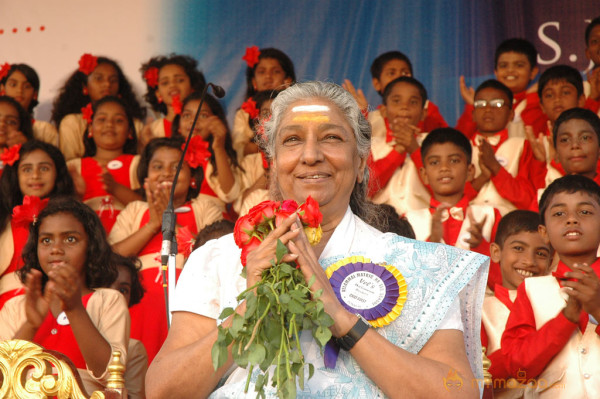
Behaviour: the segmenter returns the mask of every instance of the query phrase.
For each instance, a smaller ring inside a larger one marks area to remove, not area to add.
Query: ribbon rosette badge
[[[407,298],[407,285],[403,276],[393,265],[371,263],[369,259],[358,256],[353,256],[335,263],[326,269],[326,274],[335,293],[341,304],[350,312],[361,315],[374,327],[382,327],[388,325],[400,315]],[[327,368],[334,368],[340,348],[331,341],[325,351],[324,362]]]
[[[232,318],[231,327],[227,328],[220,324],[217,340],[212,349],[213,366],[216,370],[226,362],[230,344],[233,359],[238,366],[249,369],[245,391],[247,392],[254,367],[258,366],[261,370],[255,382],[255,389],[259,396],[264,396],[264,387],[268,384],[274,385],[280,398],[296,398],[296,383],[303,389],[306,366],[310,378],[314,372],[314,365],[305,363],[300,344],[300,330],[310,330],[318,345],[323,348],[332,336],[329,327],[334,323],[319,299],[321,292],[310,289],[315,277],[308,283],[295,263],[282,261],[289,249],[278,239],[276,250],[276,258],[271,261],[271,267],[264,270],[260,281],[240,294],[237,299],[246,303],[246,310],[243,316],[228,308],[221,313],[220,319]],[[322,215],[315,200],[310,197],[300,206],[294,201],[266,201],[251,209],[248,214],[239,218],[234,229],[234,240],[242,250],[242,265],[246,265],[248,254],[257,248],[268,235],[287,218],[296,213],[305,228],[317,243],[320,238]],[[273,376],[268,376],[273,365]]]

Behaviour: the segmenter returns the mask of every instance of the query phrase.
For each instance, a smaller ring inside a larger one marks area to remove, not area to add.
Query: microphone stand
[[[202,92],[201,100],[196,113],[176,170],[167,207],[164,212],[162,218],[162,231],[163,239],[161,249],[161,267],[168,328],[170,328],[171,319],[170,308],[169,304],[174,295],[176,276],[176,256],[178,252],[175,233],[176,217],[173,202],[175,190],[179,174],[182,167],[187,150],[199,115],[209,86],[211,86],[216,97],[221,98],[226,94],[223,88],[212,83],[207,83]],[[168,272],[168,281],[167,278],[167,270]]]

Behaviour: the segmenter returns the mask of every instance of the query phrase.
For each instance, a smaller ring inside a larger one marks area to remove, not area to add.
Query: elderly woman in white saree
[[[298,397],[319,398],[374,397],[478,397],[481,378],[480,313],[488,264],[487,257],[440,244],[420,242],[376,230],[377,215],[366,199],[371,130],[351,95],[334,83],[306,82],[287,88],[272,103],[272,119],[265,126],[265,147],[272,164],[272,199],[292,199],[302,203],[309,195],[318,201],[323,215],[323,236],[319,244],[311,248],[294,215],[284,221],[247,258],[246,279],[241,277],[240,250],[230,235],[209,242],[192,254],[179,280],[173,310],[173,322],[166,341],[147,373],[146,388],[148,397],[244,397],[247,370],[235,366],[230,355],[226,365],[215,371],[212,366],[211,349],[217,337],[217,319],[224,307],[237,307],[236,312],[243,314],[246,303],[237,304],[236,295],[256,283],[274,258],[277,238],[290,249],[287,260],[296,260],[307,282],[315,275],[312,290],[324,290],[321,297],[326,311],[335,321],[330,330],[342,348],[333,368],[325,366],[325,360],[309,331],[302,333],[301,344],[306,360],[315,366],[315,374],[298,391]],[[352,269],[377,282],[374,269],[380,265],[401,272],[406,288],[406,297],[400,316],[394,319],[382,317],[382,292],[369,293],[357,287],[354,292],[338,282],[351,279]],[[386,320],[379,328],[371,328],[366,320]],[[266,389],[267,396],[275,396],[275,390]],[[251,386],[248,397],[257,395]],[[232,320],[225,319],[222,325],[229,326]]]

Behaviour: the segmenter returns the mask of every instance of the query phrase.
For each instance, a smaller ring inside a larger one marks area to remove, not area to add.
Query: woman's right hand
[[[271,232],[258,247],[250,252],[247,257],[246,270],[247,287],[249,288],[255,285],[262,277],[262,272],[271,266],[271,261],[276,259],[277,240],[280,239],[285,246],[293,239],[297,237],[301,229],[295,227],[295,223],[298,219],[297,213],[293,213]],[[281,260],[285,262],[290,262],[297,259],[297,255],[287,254]]]
[[[43,322],[49,310],[49,295],[42,295],[42,282],[41,284],[42,274],[39,270],[33,269],[27,274],[25,283],[26,287],[25,307],[27,324],[33,329],[37,330]]]

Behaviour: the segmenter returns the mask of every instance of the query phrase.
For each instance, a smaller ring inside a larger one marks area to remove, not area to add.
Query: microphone
[[[162,231],[163,239],[161,249],[161,265],[163,281],[163,288],[165,296],[165,301],[167,316],[168,326],[170,326],[168,291],[167,280],[166,274],[170,257],[177,255],[177,244],[175,234],[176,217],[174,209],[173,200],[176,186],[179,175],[193,132],[209,86],[213,88],[213,93],[217,98],[221,98],[225,96],[225,90],[220,86],[211,83],[207,83],[202,92],[201,96],[201,100],[197,110],[178,164],[174,177],[167,207],[162,216]],[[168,283],[173,285],[174,288],[175,280]]]
[[[223,98],[225,95],[225,90],[220,86],[216,85],[212,83],[208,83],[213,89],[213,94],[218,98]]]

